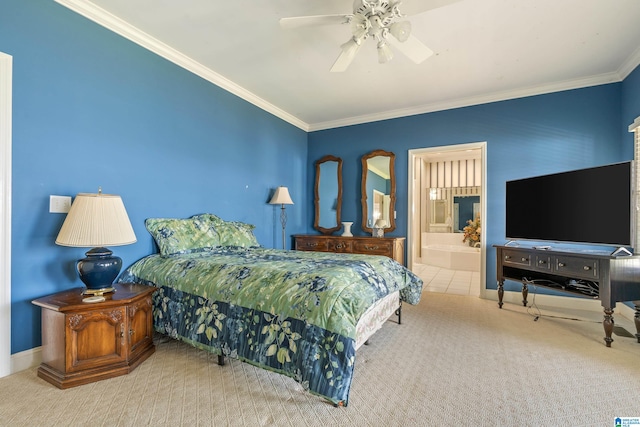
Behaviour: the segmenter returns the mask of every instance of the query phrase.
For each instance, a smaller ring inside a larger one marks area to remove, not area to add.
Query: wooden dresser
[[[388,256],[404,266],[404,237],[384,237],[380,238],[364,236],[354,236],[348,237],[328,235],[295,235],[295,250],[344,253],[379,255]]]

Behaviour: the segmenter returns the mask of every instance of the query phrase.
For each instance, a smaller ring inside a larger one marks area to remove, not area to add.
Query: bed
[[[347,406],[356,358],[356,351],[395,311],[400,315],[401,302],[417,304],[421,297],[422,281],[399,263],[387,257],[378,256],[278,250],[261,247],[253,234],[253,226],[241,222],[225,221],[212,214],[204,214],[185,219],[149,219],[144,223],[158,245],[159,252],[146,256],[123,271],[117,281],[143,283],[159,288],[153,298],[154,327],[156,331],[218,355],[221,365],[226,357],[236,358],[265,369],[287,375],[302,384],[305,389],[340,406]]]

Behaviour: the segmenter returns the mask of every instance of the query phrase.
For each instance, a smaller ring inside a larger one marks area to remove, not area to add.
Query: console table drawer
[[[534,267],[539,270],[544,271],[550,271],[552,268],[553,264],[552,259],[550,256],[540,255],[536,255],[535,259],[535,263]]]
[[[599,279],[599,261],[596,259],[588,259],[576,257],[564,256],[557,256],[555,259],[555,270],[560,274],[592,280],[596,280]]]
[[[504,254],[503,263],[506,265],[531,266],[531,254],[525,251],[511,250],[504,250],[503,253]]]

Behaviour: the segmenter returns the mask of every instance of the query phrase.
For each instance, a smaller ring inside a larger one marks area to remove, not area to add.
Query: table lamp
[[[136,242],[136,238],[125,208],[120,196],[107,194],[102,194],[101,188],[97,194],[89,193],[79,193],[73,202],[65,220],[57,237],[55,243],[62,246],[77,247],[89,247],[94,248],[85,253],[86,257],[77,261],[76,268],[80,278],[87,287],[83,294],[100,295],[114,291],[113,282],[119,274],[122,264],[122,259],[116,256],[105,246],[116,246],[132,244]]]

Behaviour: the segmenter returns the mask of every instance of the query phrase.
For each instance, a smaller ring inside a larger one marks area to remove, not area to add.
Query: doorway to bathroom
[[[424,291],[466,295],[483,296],[486,285],[485,263],[486,256],[485,231],[486,199],[486,142],[481,142],[410,150],[408,170],[409,174],[407,256],[407,266],[424,280]]]

